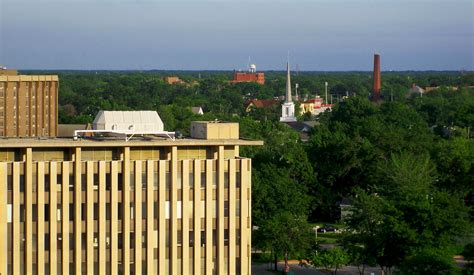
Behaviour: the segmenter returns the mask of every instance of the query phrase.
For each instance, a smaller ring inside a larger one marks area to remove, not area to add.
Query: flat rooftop
[[[146,137],[134,138],[126,142],[123,138],[84,138],[76,140],[72,138],[0,138],[0,148],[36,148],[81,147],[126,147],[142,147],[165,146],[208,146],[229,145],[252,146],[258,146],[263,145],[263,141],[239,139],[197,139],[187,138],[171,140],[167,138],[153,137]]]

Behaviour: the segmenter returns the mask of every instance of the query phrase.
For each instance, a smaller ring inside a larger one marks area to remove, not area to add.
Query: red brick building
[[[237,70],[234,74],[233,80],[231,81],[232,83],[247,82],[254,82],[258,83],[262,85],[265,83],[265,77],[263,72],[237,72]]]

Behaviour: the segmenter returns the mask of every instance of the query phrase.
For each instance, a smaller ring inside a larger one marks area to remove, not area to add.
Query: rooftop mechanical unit
[[[93,122],[93,130],[76,130],[74,135],[75,139],[87,133],[98,134],[116,134],[124,136],[126,141],[130,140],[135,135],[151,135],[164,136],[174,140],[175,132],[170,132],[164,131],[164,124],[156,111],[99,111]]]

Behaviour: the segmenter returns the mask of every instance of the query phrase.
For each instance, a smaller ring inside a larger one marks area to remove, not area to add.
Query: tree
[[[318,251],[314,251],[309,260],[311,265],[315,267],[323,267],[329,270],[334,268],[334,272],[331,274],[337,274],[337,270],[342,267],[349,263],[349,255],[345,251],[338,247],[335,247],[331,249]]]
[[[401,274],[418,275],[445,274],[453,274],[456,270],[453,261],[452,256],[445,252],[440,250],[430,249],[424,249],[409,257],[403,262],[399,268],[397,273]]]
[[[365,274],[365,268],[368,266],[376,266],[376,259],[371,254],[366,251],[367,246],[360,245],[359,241],[355,239],[350,238],[354,236],[351,234],[342,239],[342,246],[348,255],[348,262],[349,264],[357,267],[360,275]]]
[[[460,197],[455,194],[437,190],[433,187],[432,166],[427,156],[414,156],[408,152],[394,155],[388,160],[381,164],[377,170],[379,174],[377,186],[371,191],[357,190],[353,210],[348,220],[348,225],[353,233],[346,236],[345,242],[363,247],[363,251],[369,258],[374,258],[377,263],[386,273],[390,274],[395,266],[400,266],[413,259],[420,260],[414,256],[429,250],[446,250],[457,242],[459,237],[465,236],[469,227],[468,211]]]
[[[302,259],[304,254],[311,242],[310,242],[313,235],[304,215],[298,215],[286,211],[278,213],[270,219],[264,221],[257,231],[256,236],[262,239],[261,246],[273,252],[274,258],[274,269],[277,270],[277,261],[279,257],[283,257],[285,261],[285,266],[288,266],[288,261],[290,256]]]

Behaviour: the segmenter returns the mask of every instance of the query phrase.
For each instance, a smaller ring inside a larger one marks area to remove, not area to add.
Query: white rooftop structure
[[[93,130],[76,130],[74,136],[75,140],[83,135],[92,134],[106,134],[119,135],[124,137],[127,142],[129,140],[134,136],[154,135],[167,137],[174,140],[175,132],[170,132],[164,131],[164,124],[156,111],[99,111],[93,122]]]
[[[93,122],[93,130],[104,130],[125,131],[148,132],[159,132],[164,130],[164,126],[161,119],[156,111],[99,111],[95,118]]]

